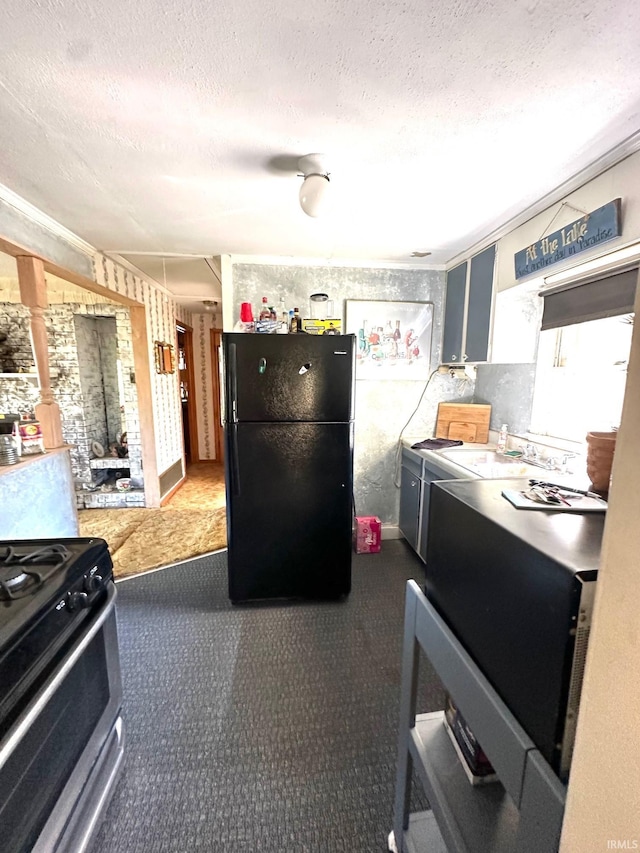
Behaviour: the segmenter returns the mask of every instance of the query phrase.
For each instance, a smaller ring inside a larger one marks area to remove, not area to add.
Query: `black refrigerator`
[[[223,337],[225,454],[227,510],[229,596],[232,602],[280,598],[335,599],[349,594],[351,585],[351,545],[353,510],[353,459],[355,336],[224,333]]]

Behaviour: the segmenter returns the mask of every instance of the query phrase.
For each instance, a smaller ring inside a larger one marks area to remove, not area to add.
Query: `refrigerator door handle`
[[[232,343],[229,347],[229,363],[228,367],[229,385],[230,420],[233,424],[237,424],[238,420],[237,411],[237,361],[236,344]]]
[[[225,378],[226,372],[224,352],[224,347],[220,344],[218,348],[219,382],[220,414],[220,420],[221,426],[224,426],[226,422],[226,399]]]
[[[236,421],[229,425],[230,435],[230,453],[229,468],[232,494],[236,495],[240,495],[240,469],[238,449],[238,425]]]

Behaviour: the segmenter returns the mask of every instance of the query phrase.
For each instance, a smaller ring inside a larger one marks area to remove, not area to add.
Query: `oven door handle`
[[[32,703],[28,708],[18,719],[14,726],[0,745],[0,768],[2,768],[18,745],[80,657],[114,611],[117,592],[115,584],[111,582],[106,601],[96,620],[92,623],[77,645],[73,649],[51,679],[37,695]]]

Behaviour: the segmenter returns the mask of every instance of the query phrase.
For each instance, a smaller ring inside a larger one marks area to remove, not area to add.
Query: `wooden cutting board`
[[[436,425],[435,437],[461,440],[470,443],[487,443],[488,439],[491,405],[485,404],[440,403],[438,407],[438,413]]]

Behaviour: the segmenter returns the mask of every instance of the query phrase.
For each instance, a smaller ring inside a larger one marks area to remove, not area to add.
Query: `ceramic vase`
[[[586,466],[592,489],[597,492],[608,492],[617,432],[589,432],[586,437],[587,443],[587,449]]]

